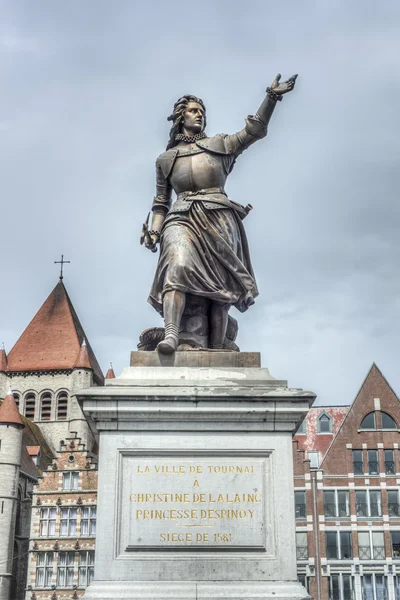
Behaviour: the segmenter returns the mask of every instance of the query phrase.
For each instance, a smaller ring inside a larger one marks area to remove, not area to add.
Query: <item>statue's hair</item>
[[[175,146],[176,144],[175,136],[181,132],[181,127],[183,120],[183,116],[187,106],[189,102],[195,102],[201,105],[204,110],[204,129],[206,125],[206,109],[203,101],[199,98],[190,94],[186,94],[175,102],[172,114],[166,119],[173,122],[170,132],[170,137],[167,146],[166,150],[167,150]]]

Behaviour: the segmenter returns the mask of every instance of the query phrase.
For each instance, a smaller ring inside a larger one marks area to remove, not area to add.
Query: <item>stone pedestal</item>
[[[296,580],[296,564],[292,456],[292,433],[304,417],[315,396],[310,392],[288,388],[287,382],[274,379],[265,368],[260,367],[258,353],[189,351],[176,353],[168,366],[162,365],[156,353],[132,352],[131,365],[118,378],[106,381],[106,386],[81,391],[76,395],[91,426],[99,432],[99,469],[98,524],[96,543],[95,578],[83,598],[102,600],[220,600],[300,599],[307,597],[306,591]]]

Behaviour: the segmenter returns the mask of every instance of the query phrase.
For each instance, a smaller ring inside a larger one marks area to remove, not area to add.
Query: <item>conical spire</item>
[[[19,412],[11,389],[10,388],[0,407],[0,424],[10,424],[18,426],[22,428],[24,427],[24,425]]]
[[[84,331],[62,281],[60,280],[31,322],[22,334],[8,355],[7,370],[11,372],[59,370],[73,369],[76,365],[77,358],[80,354],[82,340],[86,337]],[[99,384],[103,382],[103,375],[88,341],[86,350],[89,360],[89,368],[93,369],[95,378]]]
[[[7,369],[7,357],[6,352],[4,347],[4,343],[3,342],[2,347],[0,350],[0,372],[5,372]]]
[[[75,368],[79,368],[92,369],[89,356],[85,338],[84,338],[75,364]]]
[[[107,372],[105,379],[113,379],[115,378],[115,374],[114,372],[112,363],[110,361],[110,367]]]

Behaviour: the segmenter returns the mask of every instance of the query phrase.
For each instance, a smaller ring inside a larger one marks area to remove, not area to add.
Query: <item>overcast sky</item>
[[[396,391],[400,393],[399,345],[400,321],[399,191],[400,187],[400,2],[371,0],[337,1],[204,0],[198,2],[115,0],[16,0],[0,2],[0,188],[3,247],[1,265],[0,338],[9,350],[57,282],[59,268],[52,263],[63,253],[72,263],[65,267],[65,284],[104,371],[112,360],[117,373],[128,363],[141,331],[162,321],[146,301],[158,257],[139,245],[140,228],[154,197],[154,161],[166,145],[170,125],[166,120],[176,99],[186,92],[200,96],[207,103],[208,135],[239,130],[247,114],[255,112],[278,70],[285,78],[299,72],[296,89],[277,106],[266,138],[247,151],[238,161],[226,188],[232,199],[255,207],[245,222],[260,294],[255,305],[243,315],[232,309],[239,322],[238,344],[243,351],[261,351],[263,363],[275,377],[288,379],[290,386],[316,391],[320,404],[350,404],[373,361],[377,363]]]

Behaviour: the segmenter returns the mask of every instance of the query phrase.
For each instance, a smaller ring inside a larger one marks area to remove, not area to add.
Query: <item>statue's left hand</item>
[[[271,89],[275,94],[282,95],[287,93],[293,90],[298,75],[296,74],[291,77],[286,81],[280,83],[281,74],[278,73],[275,79],[271,85]]]

